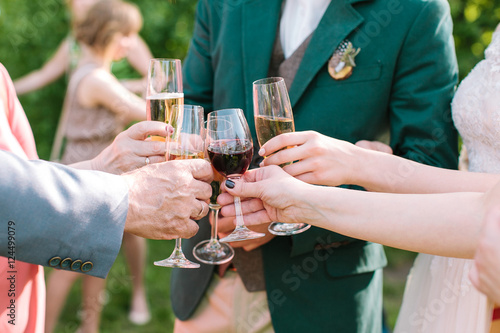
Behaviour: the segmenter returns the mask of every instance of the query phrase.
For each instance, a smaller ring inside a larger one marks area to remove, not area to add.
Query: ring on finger
[[[200,201],[200,202],[202,206],[202,207],[199,213],[194,219],[199,219],[207,214],[209,209],[208,205],[203,203],[203,202]]]
[[[145,165],[149,165],[150,164],[150,160],[149,157],[146,157],[145,161]]]

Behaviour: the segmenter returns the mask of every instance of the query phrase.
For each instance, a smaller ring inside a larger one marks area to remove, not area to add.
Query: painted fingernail
[[[225,183],[226,187],[227,187],[231,189],[233,189],[235,187],[235,183],[231,180],[228,179],[228,181],[227,179]]]
[[[260,156],[264,156],[265,154],[265,149],[261,148],[258,153]]]

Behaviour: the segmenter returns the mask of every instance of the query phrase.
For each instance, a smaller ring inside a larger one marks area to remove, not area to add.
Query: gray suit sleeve
[[[100,172],[76,170],[65,166],[43,161],[26,161],[4,151],[0,152],[0,255],[9,258],[9,268],[15,270],[15,260],[80,272],[99,277],[105,277],[116,258],[121,245],[123,233],[128,207],[128,187],[121,177]]]

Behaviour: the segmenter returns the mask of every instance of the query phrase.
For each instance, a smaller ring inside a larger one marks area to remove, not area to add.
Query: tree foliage
[[[1,0],[0,5],[0,60],[14,79],[41,67],[57,48],[59,44],[68,34],[70,22],[65,0]],[[144,17],[144,22],[141,35],[148,44],[155,57],[183,58],[186,54],[193,27],[193,23],[196,1],[192,0],[129,0],[138,5]],[[67,78],[64,77],[52,84],[38,91],[30,93],[20,97],[21,102],[27,114],[33,129],[40,157],[47,159],[49,155],[59,115],[61,110],[66,89]],[[113,68],[113,72],[119,77],[138,76],[132,69],[120,61]]]
[[[0,4],[0,60],[7,68],[14,79],[40,67],[50,56],[68,33],[69,19],[64,0],[2,0]],[[144,25],[141,34],[156,57],[183,58],[187,51],[189,41],[193,28],[193,22],[196,0],[130,0],[139,6],[144,17]],[[483,58],[484,50],[491,40],[492,33],[500,19],[500,10],[492,0],[449,0],[455,25],[454,31],[461,78],[465,76],[475,64]],[[39,152],[41,158],[48,158],[66,87],[66,77],[38,91],[21,97],[21,101],[27,113],[33,128]],[[134,75],[129,68],[117,64],[118,75]]]
[[[477,63],[484,58],[484,51],[491,41],[492,35],[496,27],[500,22],[500,8],[497,1],[487,0],[449,0],[454,24],[454,34],[456,49],[460,72],[460,78],[463,79],[473,67]]]

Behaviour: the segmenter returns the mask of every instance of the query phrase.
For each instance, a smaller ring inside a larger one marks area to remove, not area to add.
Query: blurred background
[[[0,59],[14,79],[42,66],[66,36],[69,24],[69,16],[64,0],[0,0]],[[167,333],[172,331],[174,317],[171,311],[168,291],[170,270],[153,266],[152,261],[165,258],[171,251],[174,245],[170,242],[149,241],[148,265],[146,271],[146,287],[153,320],[145,326],[134,326],[127,320],[128,306],[131,290],[131,284],[123,256],[119,257],[108,279],[106,293],[101,296],[106,304],[102,312],[101,332],[160,332]],[[149,46],[155,57],[185,58],[193,28],[196,0],[128,0],[138,5],[144,18],[144,25],[140,34]],[[500,21],[500,7],[498,1],[486,0],[449,0],[454,22],[454,34],[461,79],[465,77],[472,67],[484,57],[484,51],[490,42],[494,29]],[[66,88],[66,78],[64,77],[38,91],[27,94],[20,98],[33,129],[40,158],[48,159]],[[385,270],[384,299],[389,326],[393,326],[399,309],[406,276],[414,258],[415,254],[386,247],[390,266]],[[72,291],[56,332],[74,332],[79,325],[80,287],[79,283]],[[113,65],[113,72],[120,78],[140,77],[126,62],[119,62]]]

